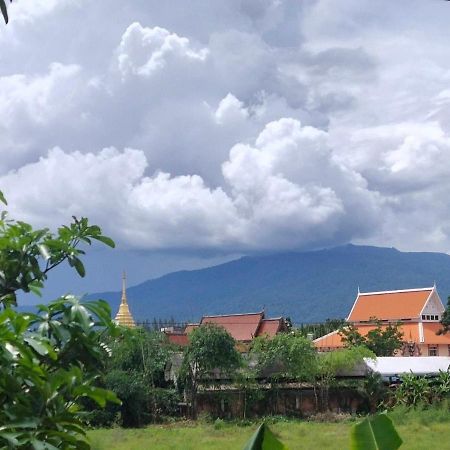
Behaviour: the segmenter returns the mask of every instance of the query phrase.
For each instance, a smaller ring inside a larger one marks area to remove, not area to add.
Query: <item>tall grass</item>
[[[119,428],[94,430],[89,432],[94,450],[199,450],[218,450],[241,449],[257,427],[258,422],[249,422],[243,423],[221,421],[213,422],[178,422],[166,425],[152,426],[140,429],[123,429]],[[413,408],[397,407],[389,413],[404,442],[401,450],[450,450],[450,421],[449,404],[445,402],[437,406],[426,406]],[[292,450],[309,450],[317,448],[342,450],[349,447],[350,428],[358,418],[343,416],[340,422],[336,416],[332,421],[305,421],[273,417],[268,420],[271,430]]]

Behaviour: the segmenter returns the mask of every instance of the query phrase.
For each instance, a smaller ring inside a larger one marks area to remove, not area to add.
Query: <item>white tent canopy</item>
[[[439,371],[448,371],[450,364],[450,357],[378,357],[374,359],[365,358],[365,362],[367,369],[378,373],[384,377],[390,377],[397,376],[408,373],[412,373],[416,375],[434,375],[439,373]]]

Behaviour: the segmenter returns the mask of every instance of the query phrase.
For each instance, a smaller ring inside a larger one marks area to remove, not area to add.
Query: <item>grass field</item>
[[[225,423],[218,429],[212,424],[185,422],[180,422],[175,424],[159,426],[155,425],[140,429],[122,429],[118,428],[93,430],[89,433],[94,450],[160,450],[166,449],[187,450],[210,449],[218,450],[241,449],[257,427],[257,423],[249,426],[242,426]],[[404,410],[395,411],[391,416],[404,442],[402,449],[407,450],[417,450],[450,449],[450,415],[448,410],[433,410],[408,412]],[[356,420],[347,420],[336,423],[324,422],[310,422],[295,420],[284,420],[268,425],[291,450],[302,449],[308,450],[317,449],[332,449],[343,450],[349,448],[349,437],[350,429]]]

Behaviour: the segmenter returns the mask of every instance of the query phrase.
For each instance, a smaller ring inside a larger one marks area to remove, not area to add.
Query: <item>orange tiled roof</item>
[[[257,331],[257,336],[261,336],[266,335],[270,337],[273,337],[279,332],[283,325],[283,319],[281,318],[278,318],[274,319],[263,319]]]
[[[337,329],[336,330],[321,337],[316,339],[313,341],[314,345],[317,349],[335,349],[344,347],[344,342],[343,344],[342,338]]]
[[[237,341],[251,341],[257,334],[260,323],[264,318],[264,312],[258,312],[260,313],[240,314],[213,316],[204,316],[201,320],[200,324],[212,323],[221,326],[226,329],[229,334]]]
[[[400,329],[403,334],[403,338],[404,342],[413,341],[419,344],[425,344],[434,345],[443,344],[450,345],[450,334],[442,335],[436,335],[436,333],[441,327],[440,323],[436,322],[423,322],[423,342],[420,342],[419,323],[414,322],[412,323],[405,323],[400,326]],[[344,347],[344,343],[338,331],[335,331],[326,335],[314,340],[315,347],[319,349],[334,349]],[[355,325],[359,333],[364,336],[376,327],[375,325]],[[388,325],[382,325],[383,329]]]
[[[184,331],[187,335],[188,334],[193,331],[193,330],[199,326],[199,324],[189,324],[187,325],[186,326]]]
[[[340,335],[338,330],[330,333],[326,335],[316,339],[313,341],[316,348],[341,348],[345,346],[345,344],[342,339],[342,336]],[[366,336],[368,332],[376,328],[376,325],[357,325],[358,332],[363,336]]]
[[[372,293],[360,293],[358,296],[347,320],[351,322],[365,321],[375,317],[381,320],[399,320],[409,318],[418,318],[423,308],[433,289],[433,288],[399,291],[391,291]]]
[[[441,328],[441,324],[437,322],[427,322],[423,323],[424,343],[429,344],[445,344],[450,345],[450,334],[448,333],[444,335],[436,335],[436,332]]]

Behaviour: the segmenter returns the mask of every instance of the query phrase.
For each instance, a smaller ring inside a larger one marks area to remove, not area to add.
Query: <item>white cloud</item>
[[[107,231],[133,246],[151,248],[204,248],[237,250],[264,248],[268,249],[285,248],[342,240],[366,234],[366,221],[375,219],[376,199],[366,188],[362,178],[334,161],[332,151],[327,145],[327,134],[312,127],[301,127],[300,122],[290,119],[282,119],[268,124],[256,140],[255,147],[239,144],[231,148],[229,160],[223,163],[224,187],[210,188],[199,175],[172,176],[168,173],[156,172],[151,176],[144,176],[148,163],[143,151],[106,149],[98,153],[66,153],[60,149],[52,149],[48,155],[1,178],[0,182],[10,200],[15,214],[39,224],[47,223],[52,210],[53,223],[63,222],[72,215],[86,215],[105,226]],[[359,220],[352,216],[350,208],[359,207]],[[33,189],[28,190],[26,180],[34,180]]]
[[[117,59],[118,67],[123,77],[125,77],[130,74],[144,76],[150,76],[156,71],[163,69],[171,58],[179,58],[185,60],[185,62],[194,61],[200,62],[205,60],[208,54],[208,50],[206,48],[194,50],[188,38],[179,36],[175,33],[171,33],[166,29],[158,27],[151,28],[143,27],[140,23],[134,22],[127,29],[123,35],[117,51]]]
[[[248,118],[249,114],[243,103],[232,94],[228,93],[226,97],[221,100],[217,109],[215,112],[215,118],[218,124],[223,124],[226,122],[239,122]]]
[[[85,213],[107,224],[113,233],[135,246],[251,249],[304,248],[355,239],[413,249],[450,249],[450,211],[446,201],[449,195],[450,112],[448,87],[450,79],[447,39],[450,10],[446,2],[401,1],[376,3],[360,0],[299,2],[292,0],[263,0],[215,2],[192,1],[188,10],[182,0],[163,2],[137,0],[130,3],[102,0],[89,4],[76,0],[58,2],[22,0],[11,5],[11,24],[1,30],[0,79],[0,180],[20,214],[37,221],[43,218],[58,223],[70,213]],[[22,192],[30,180],[36,180],[36,194]],[[79,183],[68,179],[74,173],[79,174]],[[140,150],[99,150],[110,147]]]

